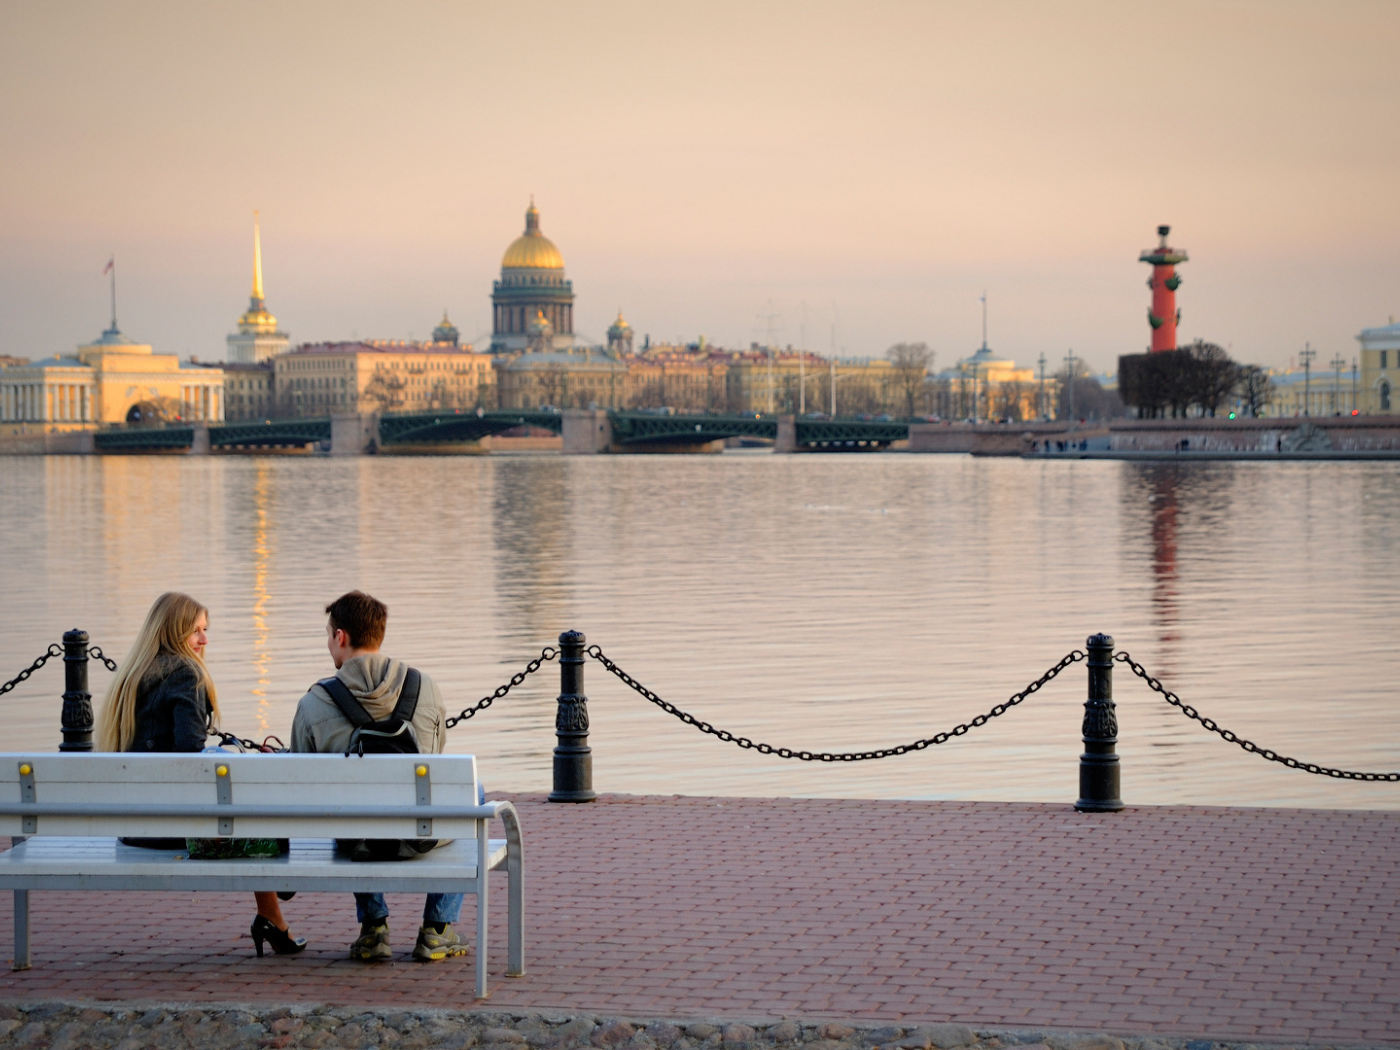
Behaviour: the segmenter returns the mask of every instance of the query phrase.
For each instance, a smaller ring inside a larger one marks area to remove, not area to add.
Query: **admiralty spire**
[[[276,318],[267,310],[264,297],[260,240],[259,213],[254,210],[253,267],[252,288],[248,310],[238,319],[238,331],[227,336],[226,362],[233,364],[258,364],[286,351],[290,341],[286,333],[278,330]]]

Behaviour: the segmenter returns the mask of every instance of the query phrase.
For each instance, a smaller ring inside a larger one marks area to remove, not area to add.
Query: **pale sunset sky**
[[[109,318],[104,263],[116,254],[120,327],[160,351],[218,359],[250,292],[252,209],[261,209],[267,305],[295,341],[426,337],[446,307],[467,339],[488,331],[490,286],[532,194],[576,288],[576,330],[600,341],[619,306],[640,335],[742,346],[767,337],[828,352],[876,356],[896,341],[928,341],[943,368],[981,342],[981,292],[989,295],[991,347],[1027,365],[1043,352],[1055,368],[1070,347],[1100,371],[1147,346],[1148,267],[1136,260],[1163,222],[1192,257],[1181,269],[1182,338],[1215,340],[1240,360],[1282,367],[1309,340],[1322,362],[1356,353],[1355,334],[1400,313],[1400,2],[1193,2],[766,3],[84,2],[9,0],[0,7],[0,353],[47,357],[97,337]]]

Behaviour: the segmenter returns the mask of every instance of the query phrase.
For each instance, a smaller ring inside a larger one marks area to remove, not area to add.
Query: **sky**
[[[980,345],[984,291],[992,349],[1028,365],[1044,353],[1052,370],[1070,349],[1101,371],[1147,346],[1148,267],[1136,260],[1164,223],[1191,260],[1181,267],[1181,338],[1217,341],[1241,361],[1283,367],[1309,342],[1323,361],[1356,355],[1355,334],[1400,314],[1400,3],[1385,2],[860,2],[550,3],[187,2],[6,0],[0,14],[0,352],[42,358],[94,339],[109,321],[105,262],[115,254],[120,327],[160,351],[217,360],[249,297],[252,210],[261,210],[266,302],[295,343],[351,338],[426,338],[445,307],[468,340],[489,330],[491,285],[532,194],[574,284],[576,330],[600,342],[619,308],[641,336],[746,347],[752,340],[877,357],[895,342],[926,341],[943,368]]]

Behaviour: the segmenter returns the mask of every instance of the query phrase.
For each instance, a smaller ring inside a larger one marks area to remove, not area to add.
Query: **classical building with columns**
[[[557,248],[540,230],[539,213],[532,200],[526,214],[525,232],[507,248],[502,261],[501,278],[492,285],[493,332],[490,350],[494,355],[530,351],[533,334],[537,345],[542,323],[547,324],[547,350],[566,351],[574,346],[573,310],[574,296],[571,283],[565,276],[562,256]]]
[[[90,429],[109,424],[172,421],[221,421],[224,417],[223,370],[179,362],[177,355],[155,354],[151,345],[135,343],[120,332],[114,318],[111,327],[92,343],[78,347],[74,356],[59,356],[0,371],[0,434],[40,433]]]

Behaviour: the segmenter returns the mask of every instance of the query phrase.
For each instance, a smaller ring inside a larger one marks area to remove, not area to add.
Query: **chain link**
[[[508,694],[512,688],[519,685],[530,675],[540,670],[544,664],[554,660],[558,657],[558,650],[550,645],[541,650],[540,656],[527,664],[524,670],[513,675],[511,679],[475,705],[465,709],[457,715],[446,719],[445,726],[449,729],[489,707],[497,700]]]
[[[48,648],[46,652],[39,657],[27,668],[23,670],[15,677],[0,687],[0,695],[7,693],[28,679],[50,659],[63,655],[63,647],[57,643],[53,643]]]
[[[607,657],[598,645],[591,645],[586,650],[587,654],[598,661],[612,674],[652,703],[683,722],[723,741],[733,743],[742,748],[756,750],[761,754],[805,761],[848,762],[880,759],[922,750],[966,734],[970,729],[979,727],[1016,706],[1056,677],[1066,668],[1085,659],[1087,654],[1079,650],[1072,651],[1038,678],[1006,701],[965,723],[931,737],[893,747],[863,752],[813,752],[773,746],[722,730],[672,705],[638,682]]]
[[[1164,687],[1160,681],[1152,676],[1126,652],[1118,652],[1113,660],[1125,664],[1154,691],[1158,693],[1171,705],[1179,709],[1185,715],[1228,742],[1236,744],[1248,753],[1257,754],[1270,761],[1279,763],[1289,768],[1339,779],[1373,782],[1400,782],[1400,773],[1377,773],[1349,771],[1322,766],[1281,755],[1270,749],[1261,747],[1218,725],[1214,720],[1203,716],[1193,707],[1185,703],[1173,692]]]
[[[91,658],[98,660],[105,666],[108,671],[115,672],[118,667],[117,662],[107,657],[99,646],[90,646],[87,650],[87,655]]]

